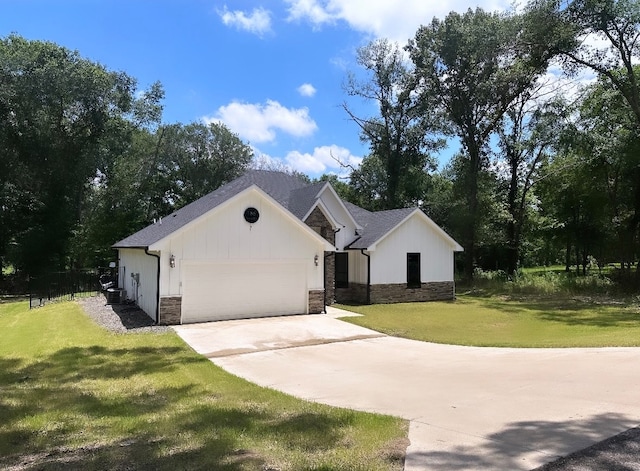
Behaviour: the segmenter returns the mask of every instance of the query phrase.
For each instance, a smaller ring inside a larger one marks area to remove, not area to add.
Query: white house
[[[241,177],[115,244],[119,257],[119,285],[125,299],[133,301],[158,323],[172,324],[253,317],[317,313],[336,300],[374,303],[450,299],[454,298],[453,253],[463,249],[418,208],[371,212],[341,200],[328,182],[310,184],[286,173],[266,171],[250,171]]]

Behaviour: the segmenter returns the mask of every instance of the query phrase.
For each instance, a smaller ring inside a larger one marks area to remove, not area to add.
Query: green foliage
[[[434,18],[431,24],[420,27],[408,47],[419,78],[429,96],[435,98],[437,105],[462,144],[462,157],[468,160],[468,164],[458,167],[466,173],[457,180],[464,184],[466,199],[465,211],[466,215],[461,241],[465,248],[465,275],[470,278],[475,261],[480,229],[483,223],[479,192],[481,173],[487,169],[490,152],[490,139],[510,105],[533,85],[537,77],[544,73],[553,54],[546,48],[539,47],[536,41],[531,41],[533,26],[526,15],[488,13],[479,8],[460,14],[452,11],[444,20]]]
[[[67,253],[69,238],[77,223],[81,206],[89,181],[108,166],[113,156],[108,147],[113,142],[126,138],[125,130],[118,124],[121,117],[132,110],[135,81],[124,73],[111,72],[99,64],[84,59],[77,53],[48,42],[30,41],[15,35],[0,40],[0,204],[0,224],[3,229],[0,238],[0,263],[6,259],[11,245],[11,260],[17,269],[35,273],[44,269],[61,268],[68,264]]]
[[[566,272],[564,268],[533,271],[520,270],[510,276],[503,270],[487,271],[478,268],[474,271],[473,284],[469,286],[462,286],[474,292],[489,292],[495,294],[524,295],[538,295],[542,296],[551,295],[586,295],[590,296],[599,295],[609,295],[618,293],[619,289],[608,275],[601,273],[594,265],[586,275],[580,276],[572,272]]]
[[[415,206],[424,194],[424,188],[429,172],[435,170],[435,163],[430,153],[442,147],[444,143],[433,135],[441,129],[439,121],[428,105],[429,96],[426,92],[419,94],[419,84],[414,72],[404,59],[401,48],[385,39],[378,39],[358,50],[357,64],[368,73],[366,80],[359,80],[353,73],[349,75],[345,90],[348,95],[374,102],[379,112],[378,116],[364,118],[355,116],[346,103],[342,105],[350,117],[361,128],[361,140],[369,144],[371,153],[364,160],[359,169],[352,169],[351,182],[355,202],[370,210],[393,209],[408,206]]]
[[[620,261],[628,267],[638,254],[638,215],[640,211],[640,175],[638,168],[640,144],[631,111],[624,103],[624,98],[606,81],[601,80],[596,84],[585,88],[582,100],[574,110],[572,120],[560,129],[556,156],[542,168],[542,178],[537,191],[540,201],[540,212],[547,221],[546,237],[548,241],[555,241],[556,247],[564,252],[565,265],[580,265],[585,273],[590,255],[603,262]]]
[[[571,30],[576,39],[587,34],[601,41],[574,41],[565,45],[561,50],[569,71],[574,72],[580,68],[590,68],[603,77],[623,96],[633,113],[637,124],[640,125],[640,84],[638,70],[635,66],[640,55],[640,44],[638,44],[638,35],[640,31],[640,4],[635,0],[572,0],[562,3],[555,0],[550,0],[555,16],[555,20],[564,30]]]
[[[384,194],[388,193],[387,182],[387,174],[384,163],[377,155],[369,155],[364,158],[360,166],[351,172],[349,185],[351,189],[351,197],[349,201],[371,211],[384,210]]]
[[[146,226],[154,219],[158,219],[203,196],[239,176],[245,171],[253,156],[252,149],[222,124],[191,123],[187,125],[177,124],[160,126],[155,130],[139,128],[132,130],[129,148],[116,158],[102,180],[91,186],[84,208],[83,223],[79,227],[73,240],[73,256],[85,266],[104,265],[112,256],[111,244]]]
[[[352,201],[353,197],[351,187],[345,182],[340,179],[341,178],[334,174],[323,174],[317,179],[312,180],[311,183],[322,182],[329,182],[340,198],[347,201]]]
[[[159,470],[195,469],[244,470],[268,469],[295,470],[310,469],[401,470],[406,432],[406,421],[392,417],[363,413],[306,402],[247,382],[220,369],[185,345],[175,333],[157,334],[110,334],[92,323],[75,303],[61,303],[28,312],[28,303],[0,304],[0,328],[4,333],[0,351],[0,468],[9,469],[35,462],[40,469],[78,469],[89,470],[122,469]]]
[[[106,264],[112,257],[110,246],[119,239],[211,191],[239,175],[250,163],[253,151],[221,123],[161,126],[164,90],[157,81],[138,95],[135,80],[124,73],[108,71],[104,66],[83,58],[77,53],[48,42],[30,41],[15,35],[0,40],[0,196],[0,267],[11,263],[18,271],[33,275],[43,272]]]
[[[521,258],[523,245],[523,231],[528,223],[533,217],[531,208],[534,186],[540,178],[540,168],[548,161],[557,141],[557,136],[562,115],[563,100],[552,99],[540,104],[536,103],[544,92],[541,86],[524,93],[514,101],[505,114],[502,126],[498,128],[500,154],[496,159],[506,167],[504,171],[498,173],[500,195],[507,215],[504,222],[506,239],[505,243],[506,271],[511,274],[516,272]]]

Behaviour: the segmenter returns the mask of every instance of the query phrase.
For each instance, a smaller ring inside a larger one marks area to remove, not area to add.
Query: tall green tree
[[[587,68],[597,73],[602,83],[607,83],[610,89],[617,91],[623,99],[619,105],[630,110],[636,135],[640,133],[640,68],[636,65],[640,59],[640,3],[635,0],[534,0],[531,4],[534,8],[543,9],[547,12],[547,24],[552,31],[563,31],[574,36],[574,41],[565,43],[558,49],[564,62],[564,66],[569,73],[574,73],[581,69]],[[635,233],[640,226],[640,190],[631,198],[634,203],[633,215],[629,220],[628,232]],[[633,175],[633,180],[640,181],[640,169],[629,165],[628,169]],[[640,283],[640,268],[637,273]]]
[[[357,168],[353,168],[350,174],[349,185],[352,197],[350,201],[355,204],[371,211],[376,211],[389,209],[389,205],[385,196],[389,194],[388,183],[388,172],[384,161],[376,154],[371,154],[363,158],[361,163]]]
[[[147,129],[134,127],[124,149],[114,160],[107,171],[91,183],[83,207],[82,222],[74,233],[71,246],[72,255],[79,265],[85,267],[104,266],[115,256],[111,247],[113,243],[146,226],[150,220],[148,215],[153,212],[152,208],[156,199],[151,191],[156,182],[155,173],[151,165],[152,159],[157,145],[154,131]]]
[[[503,184],[504,204],[509,218],[506,222],[506,231],[507,273],[511,275],[515,274],[520,263],[524,229],[531,214],[531,191],[540,177],[540,168],[549,158],[558,144],[558,137],[563,129],[562,125],[565,120],[564,112],[568,107],[561,98],[555,98],[543,103],[538,95],[544,90],[542,84],[539,88],[529,90],[518,97],[506,111],[502,124],[497,130],[500,152],[498,158]]]
[[[367,172],[376,171],[382,174],[366,179],[357,170],[353,173],[351,179],[357,190],[370,195],[363,198],[371,209],[392,209],[414,204],[421,198],[429,173],[435,169],[435,162],[430,154],[442,146],[443,142],[433,137],[437,126],[433,114],[424,112],[430,108],[425,102],[429,95],[424,92],[420,98],[417,90],[420,84],[398,45],[385,39],[378,39],[359,49],[357,55],[357,63],[366,73],[366,79],[358,79],[354,73],[350,74],[344,87],[347,94],[376,104],[379,113],[374,117],[358,117],[345,102],[343,107],[349,116],[360,128],[361,139],[369,144],[371,161],[363,164],[368,167]],[[371,187],[371,180],[383,182],[375,191]]]
[[[68,243],[80,217],[81,206],[91,180],[106,169],[113,154],[108,148],[109,144],[121,140],[112,136],[124,130],[116,121],[132,111],[135,80],[123,73],[110,71],[101,65],[82,58],[78,53],[48,42],[27,40],[15,35],[0,39],[0,227],[0,259],[4,264],[9,254],[13,265],[32,274],[46,269],[63,268],[70,263],[67,257]]]
[[[637,131],[634,116],[621,93],[603,76],[597,83],[588,87],[586,96],[581,104],[575,137],[577,151],[589,157],[589,162],[603,181],[601,187],[607,198],[607,212],[606,231],[611,233],[610,247],[605,254],[610,261],[620,261],[627,274],[631,264],[640,252],[640,229],[637,218],[640,211],[640,136]]]
[[[547,11],[547,24],[551,30],[549,34],[573,35],[574,41],[566,41],[559,45],[558,49],[569,72],[574,72],[581,68],[589,68],[607,80],[616,89],[620,92],[634,114],[636,122],[640,125],[640,72],[635,65],[640,58],[640,3],[636,0],[533,0],[532,8]]]
[[[175,186],[175,192],[171,203],[174,208],[179,208],[205,195],[241,175],[250,164],[253,158],[253,150],[223,124],[214,122],[209,124],[193,123],[186,125],[174,125],[163,128],[164,133],[159,147],[163,162],[169,162],[170,168],[165,169],[169,179]]]
[[[480,219],[478,191],[480,174],[486,169],[491,151],[490,140],[508,108],[522,93],[532,87],[537,77],[546,71],[549,61],[553,56],[552,48],[538,40],[540,25],[534,25],[531,14],[522,15],[490,13],[477,9],[461,14],[452,12],[443,20],[435,19],[428,25],[420,27],[415,36],[408,46],[418,76],[431,96],[436,97],[440,108],[462,144],[463,153],[469,164],[462,167],[466,171],[467,215],[466,230],[462,240],[465,251],[465,276],[470,279],[473,272]]]
[[[545,176],[539,184],[539,194],[542,202],[541,206],[544,216],[552,221],[553,233],[564,246],[566,271],[575,265],[577,273],[586,273],[590,255],[595,255],[597,259],[605,250],[607,239],[607,202],[603,179],[598,166],[591,158],[568,145],[565,149],[560,151],[544,170]]]
[[[108,173],[91,187],[85,210],[85,219],[74,241],[78,259],[89,265],[104,263],[112,256],[111,244],[144,227],[156,219],[161,218],[203,196],[241,175],[247,168],[253,156],[252,150],[225,126],[218,123],[206,124],[197,122],[186,125],[180,124],[137,127],[132,130],[131,139],[127,149],[115,159]]]

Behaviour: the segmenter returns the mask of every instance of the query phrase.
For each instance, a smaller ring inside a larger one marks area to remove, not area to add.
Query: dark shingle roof
[[[343,202],[354,218],[362,227],[361,236],[347,247],[351,249],[366,249],[394,228],[410,214],[416,209],[414,208],[406,208],[382,211],[372,212],[366,210],[348,202]]]
[[[301,219],[306,215],[317,200],[317,195],[327,182],[317,182],[319,183],[308,185],[308,186],[291,191],[288,203],[288,209],[297,217]]]
[[[294,176],[281,172],[258,170],[252,170],[212,192],[113,245],[114,248],[146,248],[162,239],[253,185],[257,186],[297,217],[301,219],[306,215],[316,202],[318,194],[327,182],[310,184]],[[415,209],[409,208],[375,212],[371,212],[350,203],[342,201],[355,220],[362,228],[360,237],[349,246],[354,249],[366,249],[392,229]]]
[[[147,247],[166,237],[175,231],[253,185],[256,185],[285,207],[288,207],[291,192],[309,185],[297,177],[280,172],[257,170],[253,170],[236,179],[195,201],[113,245],[114,248],[141,247]]]

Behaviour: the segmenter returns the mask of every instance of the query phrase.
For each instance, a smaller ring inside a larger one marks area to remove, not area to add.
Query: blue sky
[[[376,37],[385,37],[405,44],[421,24],[427,23],[435,16],[442,18],[451,10],[461,11],[478,6],[490,11],[506,8],[509,2],[501,0],[482,0],[475,2],[460,0],[322,0],[211,1],[199,0],[0,0],[0,36],[16,33],[28,39],[48,40],[77,51],[84,57],[101,63],[111,70],[121,70],[136,78],[141,90],[157,80],[163,84],[166,94],[163,119],[166,123],[220,120],[252,146],[260,160],[279,162],[311,176],[327,173],[345,173],[331,155],[355,166],[368,152],[367,145],[360,142],[357,126],[349,120],[340,105],[346,101],[362,116],[369,116],[376,111],[371,104],[350,100],[341,88],[348,72],[358,72],[355,51]],[[455,149],[449,149],[440,160],[445,160]]]

